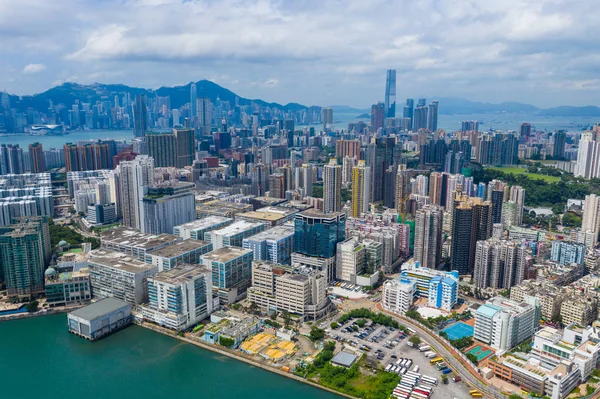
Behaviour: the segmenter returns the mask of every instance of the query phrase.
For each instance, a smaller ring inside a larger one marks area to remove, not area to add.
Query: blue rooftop
[[[484,304],[477,309],[477,313],[490,318],[494,316],[497,312],[501,311],[501,308],[493,305],[490,305]]]

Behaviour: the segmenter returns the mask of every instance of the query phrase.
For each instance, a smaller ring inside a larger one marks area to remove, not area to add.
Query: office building
[[[90,278],[93,290],[93,294],[95,298],[102,298],[113,297],[124,301],[134,305],[139,305],[148,301],[148,278],[154,275],[158,272],[158,267],[150,264],[145,263],[132,257],[131,255],[104,249],[91,250],[88,260],[88,266]]]
[[[483,201],[477,197],[469,197],[465,195],[460,195],[456,197],[452,220],[452,241],[451,260],[452,268],[458,271],[460,275],[472,274],[475,265],[476,245],[477,241],[486,240],[491,237],[492,231],[492,207],[490,201]]]
[[[149,252],[175,244],[181,240],[181,238],[168,234],[154,235],[148,234],[144,234],[136,230],[125,227],[116,227],[118,228],[107,229],[101,233],[101,247],[107,250],[119,252],[130,256],[142,262],[146,262],[146,256]]]
[[[365,246],[355,237],[351,237],[337,244],[336,263],[336,279],[356,284],[357,276],[363,274],[365,269],[365,261],[366,253]]]
[[[372,191],[370,200],[373,202],[383,201],[385,188],[384,178],[385,172],[393,164],[395,148],[395,138],[391,137],[375,137],[372,142],[368,145],[366,153],[367,157],[366,165],[370,166],[371,178],[370,184],[371,182]]]
[[[251,274],[253,255],[251,250],[235,247],[222,247],[202,256],[202,264],[212,269],[212,277],[213,291],[217,293],[221,305],[226,305],[234,303],[244,298],[251,283]]]
[[[9,298],[30,299],[44,292],[44,273],[46,266],[49,262],[50,250],[50,237],[47,217],[23,217],[14,220],[12,225],[0,227],[0,283],[3,282],[6,287],[6,291]]]
[[[531,253],[531,249],[517,241],[491,239],[484,241],[478,241],[476,245],[476,249],[474,271],[474,281],[477,287],[482,288],[486,288],[490,287],[495,289],[510,288],[516,285],[521,284],[533,263],[533,259]]]
[[[243,239],[242,244],[242,248],[253,250],[254,260],[256,261],[260,260],[267,261],[278,264],[284,264],[289,265],[291,262],[291,254],[293,251],[294,228],[287,226],[277,226]]]
[[[554,262],[556,262],[561,265],[569,265],[573,263],[576,263],[580,265],[584,265],[584,259],[586,252],[586,245],[584,244],[577,243],[565,241],[553,241],[552,244],[551,256],[550,259]]]
[[[207,232],[225,227],[233,223],[233,219],[219,216],[208,216],[180,225],[174,227],[173,234],[174,235],[183,239],[190,239],[204,241],[204,234]]]
[[[336,158],[330,160],[330,163],[323,167],[323,209],[325,213],[334,212],[341,212],[341,200],[342,178],[342,167],[338,164]]]
[[[153,158],[155,167],[177,167],[177,139],[175,134],[167,132],[147,132],[146,139],[147,153],[149,157]]]
[[[263,231],[265,227],[264,223],[250,222],[241,220],[233,223],[220,229],[212,230],[205,233],[204,237],[205,241],[212,243],[214,251],[224,247],[242,247],[244,239],[252,236]]]
[[[147,191],[147,187],[152,184],[154,176],[154,159],[145,155],[139,155],[132,161],[125,161],[120,163],[117,168],[119,177],[118,181],[120,186],[120,195],[121,203],[119,208],[122,216],[122,221],[124,226],[140,229],[142,224],[142,218],[143,198]]]
[[[415,279],[403,277],[398,277],[400,278],[385,281],[383,284],[383,291],[381,303],[384,309],[391,312],[399,314],[404,314],[409,311],[413,304],[415,295],[417,291],[416,286],[417,284]]]
[[[438,122],[439,102],[436,100],[430,103],[428,107],[427,120],[427,129],[433,132],[437,131]]]
[[[190,85],[190,105],[191,117],[193,118],[197,117],[198,113],[197,106],[197,89],[196,84],[197,83],[193,82]]]
[[[121,329],[132,323],[131,304],[114,298],[106,298],[97,302],[71,312],[67,315],[69,331],[70,332],[89,340],[94,341]]]
[[[201,256],[213,250],[212,244],[204,241],[189,239],[185,239],[176,242],[172,245],[146,252],[146,258],[145,262],[153,265],[157,267],[159,272],[167,271],[184,264],[190,264],[194,265],[200,263]]]
[[[475,318],[474,339],[489,345],[493,348],[500,350],[508,350],[527,339],[532,337],[539,324],[539,301],[532,301],[534,304],[522,302],[518,303],[503,297],[496,297],[489,300],[478,308],[475,314]]]
[[[328,258],[306,255],[293,251],[291,259],[292,267],[296,269],[310,269],[318,272],[322,272],[329,283],[335,280],[336,257],[334,256]]]
[[[442,243],[442,233],[443,213],[440,207],[435,205],[425,205],[423,208],[416,211],[415,222],[414,260],[419,263],[422,267],[436,269],[441,259]]]
[[[136,94],[134,103],[132,108],[133,114],[134,124],[133,134],[134,138],[141,137],[145,137],[147,130],[147,123],[148,119],[147,110],[147,100],[145,95],[141,94]]]
[[[193,129],[174,129],[174,133],[176,141],[176,162],[175,166],[179,168],[183,168],[187,166],[191,166],[194,160],[195,148],[195,133]]]
[[[147,188],[141,204],[142,208],[140,216],[141,223],[140,227],[141,233],[154,234],[172,233],[175,226],[195,220],[197,215],[196,213],[194,189],[195,187],[194,183],[175,181],[167,181]]]
[[[359,217],[363,213],[367,213],[369,209],[369,205],[371,200],[371,172],[370,167],[366,166],[365,161],[359,161],[357,166],[352,169],[352,208],[351,217]]]
[[[385,102],[385,118],[395,118],[396,112],[396,70],[388,70],[386,74]]]
[[[29,144],[29,153],[30,169],[31,173],[42,173],[46,171],[44,152],[41,143],[37,142],[35,143]]]
[[[196,123],[196,127],[199,131],[200,136],[209,136],[211,132],[212,124],[212,111],[213,107],[210,99],[206,98],[198,98],[196,101],[197,114]]]
[[[101,205],[99,204],[91,204],[87,206],[87,219],[90,224],[93,225],[111,224],[116,222],[117,218],[116,207],[114,203],[106,204]]]
[[[248,299],[257,305],[260,309],[268,312],[283,311],[298,316],[303,320],[315,320],[322,317],[330,311],[331,303],[328,298],[326,288],[328,283],[325,275],[320,272],[304,268],[296,269],[283,267],[279,265],[266,262],[254,261],[252,267],[252,286],[248,291]]]
[[[182,264],[178,268],[159,273],[149,278],[148,283],[149,304],[141,309],[144,319],[164,327],[178,331],[182,331],[194,326],[211,314],[213,310],[212,287],[212,270],[204,266]]]
[[[294,239],[294,251],[311,257],[330,258],[335,257],[337,243],[344,241],[346,220],[345,214],[341,213],[332,213],[326,214],[315,209],[311,209],[297,214],[294,223],[295,232]]]

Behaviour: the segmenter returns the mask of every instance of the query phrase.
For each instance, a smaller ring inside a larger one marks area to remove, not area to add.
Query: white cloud
[[[30,63],[25,66],[22,72],[24,74],[36,74],[42,72],[46,70],[46,66],[40,63],[36,63],[34,64]]]
[[[52,81],[75,75],[84,83],[102,81],[154,88],[211,77],[243,96],[271,101],[364,106],[382,99],[385,69],[396,68],[398,72],[398,98],[413,96],[478,96],[479,100],[496,101],[516,100],[541,105],[559,105],[571,99],[579,104],[597,103],[600,93],[596,83],[600,44],[597,40],[596,4],[592,1],[552,0],[441,0],[400,1],[380,0],[306,0],[302,2],[279,0],[92,0],[21,0],[19,9],[0,2],[0,52],[5,63],[19,65],[29,58],[42,56],[48,72],[25,80],[18,79],[6,88],[20,94],[46,90]],[[28,20],[26,29],[17,21]]]

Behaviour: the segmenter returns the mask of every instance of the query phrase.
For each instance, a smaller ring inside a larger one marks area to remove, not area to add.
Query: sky
[[[518,101],[544,107],[563,105],[600,105],[600,43],[597,25],[598,0],[203,0],[0,0],[0,89],[19,95],[39,93],[66,81],[81,83],[122,83],[132,86],[150,88],[179,85],[207,78],[245,97],[285,103],[296,102],[308,105],[347,105],[363,108],[383,99],[386,69],[397,69],[397,97],[401,103],[405,97],[457,97],[486,102]]]

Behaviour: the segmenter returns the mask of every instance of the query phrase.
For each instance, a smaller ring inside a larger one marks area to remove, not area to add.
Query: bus
[[[470,395],[475,398],[481,398],[482,396],[482,394],[480,393],[477,393]]]
[[[414,391],[410,395],[416,398],[423,399],[428,399],[428,396],[424,394]]]
[[[430,359],[430,364],[435,364],[440,362],[444,360],[443,357],[438,357],[436,358],[435,358],[431,360]]]
[[[472,397],[474,394],[481,393],[477,390],[470,390],[469,393]]]
[[[431,394],[433,389],[425,386],[420,385],[415,389],[417,389],[424,392],[428,394]]]
[[[421,378],[421,381],[427,383],[437,386],[438,382],[437,378],[432,377],[423,375]]]
[[[392,364],[388,364],[385,369],[384,371],[389,372],[391,370],[392,366]]]
[[[407,330],[408,330],[410,334],[415,334],[416,333],[415,330],[411,329],[412,328],[407,328]]]
[[[415,373],[418,373],[420,369],[421,368],[417,365],[416,364],[412,371]]]

